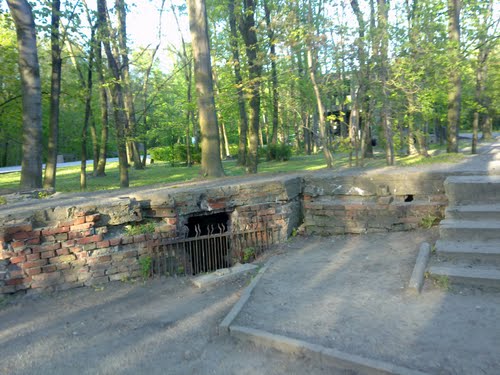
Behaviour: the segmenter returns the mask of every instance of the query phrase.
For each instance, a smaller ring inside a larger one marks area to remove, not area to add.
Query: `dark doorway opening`
[[[190,274],[194,275],[205,272],[211,272],[218,269],[227,268],[232,265],[230,250],[230,242],[228,237],[229,221],[230,217],[228,213],[223,212],[206,215],[195,216],[188,218],[187,226],[189,230],[188,237],[194,239],[186,243],[187,247],[188,260],[190,258]]]
[[[225,212],[218,213],[207,215],[195,216],[188,218],[187,228],[189,229],[188,238],[203,236],[210,234],[220,234],[228,231],[229,214]]]

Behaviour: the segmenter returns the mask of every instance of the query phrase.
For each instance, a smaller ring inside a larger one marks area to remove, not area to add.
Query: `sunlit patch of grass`
[[[148,166],[143,170],[136,170],[129,167],[129,179],[131,187],[138,187],[148,185],[194,181],[203,179],[200,173],[200,165],[171,167],[169,163],[163,162],[157,162]],[[312,155],[298,155],[285,162],[261,160],[258,167],[260,174],[290,173],[304,171],[315,171],[327,168],[323,153]],[[111,190],[119,188],[119,171],[117,162],[111,162],[106,165],[106,177],[94,177],[92,173],[93,167],[92,163],[87,164],[87,191]],[[60,192],[76,192],[80,190],[80,166],[57,168],[56,190]],[[444,153],[428,158],[416,156],[397,158],[397,166],[413,166],[432,163],[452,163],[460,161],[465,157],[461,154],[448,154]],[[15,190],[19,188],[20,172],[0,174],[0,190]],[[238,166],[235,160],[223,161],[223,165],[226,176],[241,176],[246,174],[244,166]],[[376,152],[374,157],[365,159],[363,168],[369,169],[382,167],[386,166],[384,153]],[[336,170],[349,168],[349,155],[337,153],[334,157],[333,169]],[[355,159],[353,155],[351,165],[355,168]]]
[[[464,159],[464,155],[459,153],[445,153],[429,157],[425,157],[420,155],[415,155],[404,157],[398,158],[398,165],[403,166],[411,166],[424,165],[438,163],[458,163]]]

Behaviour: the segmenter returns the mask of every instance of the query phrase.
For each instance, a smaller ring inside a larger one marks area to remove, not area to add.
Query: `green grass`
[[[178,183],[203,179],[200,173],[200,165],[189,167],[181,166],[173,167],[167,162],[157,162],[142,170],[129,169],[129,175],[130,187],[136,187],[155,184]],[[326,164],[322,153],[314,155],[304,155],[294,156],[288,161],[283,162],[277,161],[266,161],[262,160],[259,164],[259,174],[267,174],[286,173],[302,171],[313,171],[326,168]],[[119,179],[118,162],[107,164],[105,177],[91,177],[92,165],[88,165],[87,191],[111,190],[119,188]],[[75,192],[80,190],[79,183],[80,166],[60,168],[57,171],[56,190],[60,192]],[[462,160],[464,156],[460,154],[440,154],[426,159],[420,156],[402,157],[396,157],[396,164],[402,166],[412,166],[424,164],[448,162],[456,163]],[[20,173],[14,172],[0,175],[0,191],[16,191],[19,185]],[[223,162],[224,169],[227,176],[240,176],[245,175],[245,167],[238,166],[235,160]],[[385,157],[380,153],[376,153],[374,158],[365,160],[365,168],[375,168],[385,166]],[[349,167],[349,160],[347,154],[335,154],[333,169],[343,169]]]

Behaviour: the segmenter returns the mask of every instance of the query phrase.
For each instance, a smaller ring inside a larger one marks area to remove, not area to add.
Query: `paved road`
[[[20,172],[21,170],[21,166],[10,166],[8,167],[4,167],[0,168],[0,174],[2,174],[14,172]],[[82,163],[80,161],[76,161],[75,162],[71,162],[57,163],[59,168],[63,167],[78,166]],[[106,163],[117,162],[118,162],[118,158],[108,158]],[[94,160],[87,160],[87,165],[92,165],[93,161]],[[147,160],[148,164],[149,162],[149,156]],[[43,168],[45,168],[45,164],[43,164]]]

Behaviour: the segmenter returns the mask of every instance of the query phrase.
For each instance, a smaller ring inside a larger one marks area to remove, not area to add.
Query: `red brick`
[[[46,235],[48,236],[43,236],[41,237],[41,241],[45,243],[51,242],[53,242],[51,243],[56,242],[56,238],[55,235]]]
[[[23,256],[19,256],[10,258],[10,262],[13,264],[15,264],[23,262],[27,259],[26,258],[23,254]]]
[[[54,250],[50,250],[48,251],[42,252],[41,254],[41,258],[44,259],[51,258],[55,256],[55,252]]]
[[[85,221],[88,222],[96,222],[100,220],[100,214],[92,214],[94,215],[89,215],[85,217]]]
[[[39,268],[32,268],[25,270],[25,273],[29,276],[36,275],[42,273],[42,269],[38,267]]]
[[[7,286],[14,285],[19,285],[24,283],[25,281],[25,279],[23,278],[19,278],[17,279],[12,279],[5,281],[5,285]]]
[[[73,225],[77,225],[84,224],[86,221],[85,216],[80,216],[82,217],[78,217],[74,219],[73,220],[72,226]]]
[[[61,247],[65,248],[69,247],[73,247],[76,243],[76,240],[72,239],[65,241],[61,243]],[[71,234],[70,232],[69,234]]]
[[[23,265],[23,269],[33,268],[36,267],[40,267],[45,265],[48,263],[47,259],[42,259],[33,261],[27,262],[26,261]]]
[[[56,252],[58,256],[65,255],[69,254],[70,252],[68,248],[64,248],[56,250]]]
[[[35,238],[28,239],[26,242],[26,245],[37,245],[41,243],[41,238],[39,237]]]
[[[55,240],[59,242],[63,242],[67,240],[68,240],[68,233],[62,233],[55,235]]]
[[[23,241],[13,241],[11,244],[12,248],[17,249],[25,246],[25,242]]]
[[[31,223],[25,223],[21,224],[18,224],[4,227],[4,232],[6,235],[11,234],[13,234],[19,232],[29,232],[33,230],[32,225]]]
[[[88,223],[86,223],[78,225],[74,225],[70,227],[70,229],[72,232],[75,231],[83,231],[92,228],[94,225],[94,223],[90,222]]]
[[[35,238],[40,236],[40,231],[31,231],[27,232],[18,232],[13,234],[12,237],[13,239],[18,240],[22,240]]]
[[[106,240],[98,242],[96,244],[97,249],[98,248],[106,248],[110,246],[110,242],[109,240]]]
[[[61,243],[55,243],[51,244],[45,244],[40,246],[40,250],[41,252],[45,251],[56,250],[60,248],[61,248]]]
[[[133,238],[133,242],[136,243],[140,243],[145,241],[146,239],[144,234],[137,234],[139,235],[134,235]]]
[[[97,235],[94,235],[89,237],[85,237],[78,240],[77,241],[78,244],[88,244],[90,243],[102,241],[103,237],[102,233]]]
[[[57,267],[54,265],[47,265],[43,267],[41,267],[41,268],[44,273],[49,273],[53,272],[57,270]]]
[[[60,263],[56,264],[57,271],[58,270],[66,270],[70,268],[71,267],[70,263]]]
[[[98,257],[98,263],[108,262],[111,261],[111,255],[104,255],[106,256],[102,256]]]
[[[64,255],[51,258],[50,261],[51,264],[69,262],[77,258],[76,257],[74,254],[67,254],[69,255]]]
[[[138,253],[137,252],[136,250],[132,250],[134,251],[129,251],[122,253],[123,257],[125,258],[129,258],[136,257]]]
[[[82,248],[83,251],[88,251],[96,249],[96,243],[88,243],[90,244],[83,245]]]
[[[40,253],[36,253],[27,255],[26,256],[27,261],[31,261],[40,259]]]
[[[113,238],[109,240],[110,246],[110,247],[119,245],[121,242],[121,238],[119,237],[115,237],[117,238]]]
[[[58,234],[62,233],[66,233],[70,231],[69,227],[66,226],[64,227],[46,228],[41,231],[43,237],[44,236],[49,236]]]
[[[133,237],[129,236],[125,236],[121,238],[121,244],[123,244],[124,245],[133,243]]]
[[[83,217],[89,214],[89,212],[85,211],[81,211],[79,212],[75,212],[74,216],[77,217]]]

